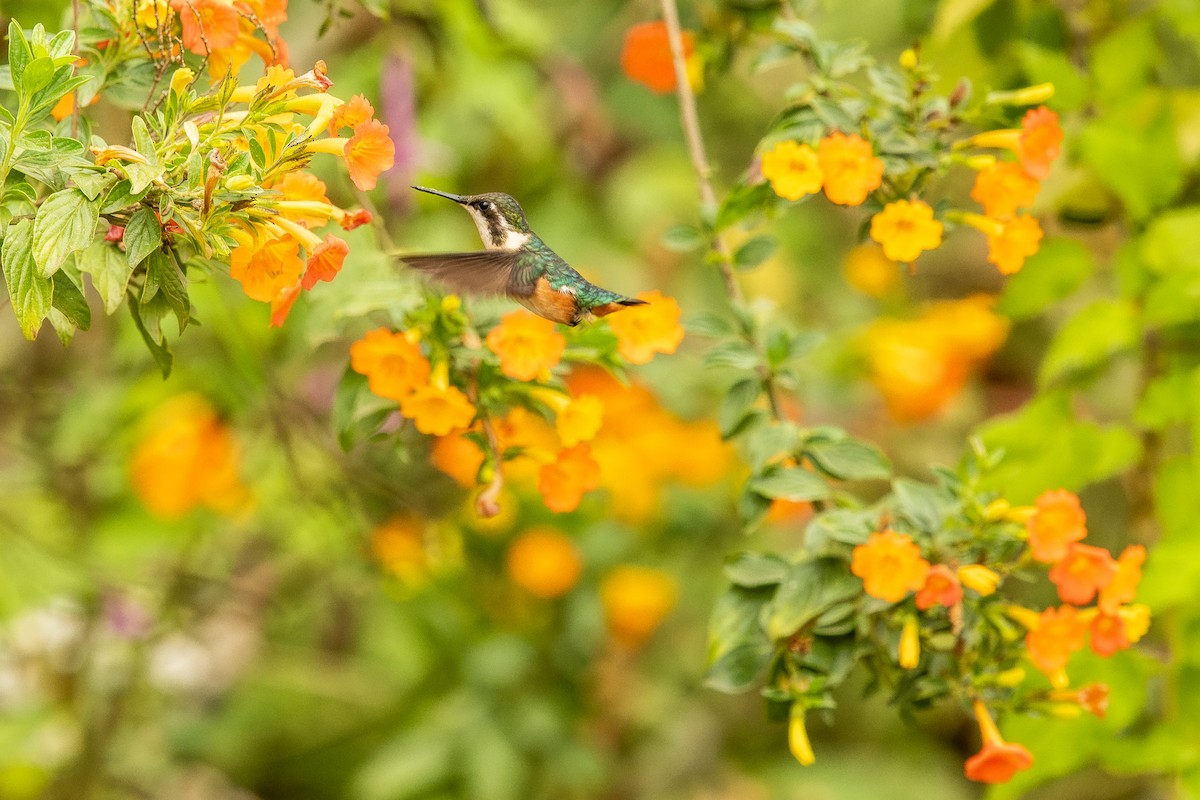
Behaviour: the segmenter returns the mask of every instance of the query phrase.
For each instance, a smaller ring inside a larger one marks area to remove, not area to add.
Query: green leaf
[[[53,289],[52,306],[56,309],[77,328],[87,330],[91,327],[91,312],[87,302],[80,288],[67,273],[66,268],[56,272],[52,277]]]
[[[944,520],[952,506],[952,500],[944,491],[932,486],[905,478],[898,478],[893,483],[893,509],[896,514],[907,520],[924,532],[935,533],[941,528]]]
[[[689,252],[706,246],[707,242],[704,235],[697,227],[689,225],[676,225],[665,232],[662,237],[663,246],[670,250],[677,252]]]
[[[938,5],[936,17],[932,28],[931,37],[935,40],[945,40],[991,5],[996,0],[946,0]]]
[[[43,275],[48,277],[54,273],[71,253],[89,246],[94,238],[99,212],[98,205],[77,188],[70,188],[51,194],[43,203],[34,222],[32,237],[32,250],[34,259]]]
[[[147,258],[146,278],[140,303],[145,304],[159,291],[177,320],[180,333],[188,324],[190,317],[190,304],[185,277],[181,272],[170,252],[165,249],[159,249],[151,252]]]
[[[29,95],[33,95],[49,84],[54,75],[55,67],[52,59],[45,56],[32,59],[28,64],[20,77],[20,85],[23,92]]]
[[[727,194],[718,211],[714,223],[715,230],[722,231],[754,214],[760,214],[775,206],[778,199],[767,182],[749,185],[741,184],[736,186]]]
[[[746,378],[734,384],[728,391],[722,401],[718,415],[719,428],[723,437],[728,438],[734,435],[742,428],[760,395],[762,390],[762,381],[756,378]]]
[[[803,452],[820,470],[836,478],[844,480],[859,480],[886,479],[891,477],[891,465],[885,455],[875,446],[862,441],[850,438],[840,440],[815,442],[805,445]]]
[[[52,307],[53,291],[53,282],[43,275],[37,267],[32,254],[33,224],[30,220],[22,220],[9,226],[0,248],[0,263],[3,267],[7,290],[21,330],[26,339],[34,340],[42,322]]]
[[[101,207],[101,213],[106,214],[123,210],[140,202],[146,192],[145,186],[140,191],[134,192],[129,180],[121,179],[113,186],[105,198]]]
[[[162,237],[162,227],[152,209],[145,207],[141,207],[133,214],[126,226],[123,238],[130,267],[135,267],[152,252],[161,248],[163,244]]]
[[[139,303],[131,297],[128,306],[136,327],[159,367],[165,380],[170,375],[173,364],[173,357],[168,346],[148,329],[141,313]]]
[[[127,286],[133,270],[124,254],[113,244],[101,239],[94,242],[78,259],[81,271],[90,275],[93,286],[101,297],[106,313],[110,315],[118,308],[125,296]]]
[[[752,238],[740,246],[733,255],[733,263],[735,267],[745,270],[759,266],[774,254],[778,246],[778,241],[775,237],[768,235],[761,235]]]
[[[367,377],[347,367],[335,390],[332,412],[333,427],[340,447],[347,452],[356,444],[377,432],[388,416],[396,410],[396,403],[378,396],[370,391]]]
[[[16,20],[11,19],[8,30],[8,52],[11,75],[14,86],[22,85],[23,75],[28,65],[33,59],[32,51],[21,27]]]
[[[862,583],[851,574],[846,560],[834,557],[821,557],[804,561],[793,566],[788,575],[780,585],[770,605],[765,624],[768,637],[776,641],[789,637],[816,619],[832,606],[856,598],[862,591]]]
[[[1172,201],[1183,186],[1184,170],[1169,105],[1159,92],[1148,88],[1119,113],[1111,113],[1092,122],[1081,134],[1079,150],[1083,159],[1102,180],[1106,182],[1124,203],[1129,214],[1136,220],[1141,220]]]
[[[749,370],[754,369],[761,365],[761,358],[758,352],[748,343],[740,340],[729,340],[719,343],[712,347],[705,356],[705,363],[709,366],[727,366],[742,370]]]
[[[757,588],[778,584],[785,578],[790,565],[779,556],[772,553],[740,552],[727,557],[723,573],[735,585],[747,588]]]
[[[747,485],[747,489],[764,497],[782,499],[796,502],[817,500],[829,497],[832,491],[828,484],[814,472],[797,467],[772,467],[762,475],[751,479]]]
[[[1139,339],[1139,331],[1135,308],[1131,302],[1114,299],[1101,299],[1082,309],[1059,330],[1047,352],[1039,376],[1041,386],[1047,386],[1072,373],[1094,369],[1108,365],[1113,357],[1135,349]]]
[[[710,617],[707,659],[709,666],[705,679],[706,686],[729,694],[745,691],[758,680],[775,650],[759,624],[762,611],[774,594],[774,588],[744,588],[735,586],[719,598]]]
[[[1022,269],[1008,279],[997,306],[999,312],[1013,319],[1024,319],[1036,316],[1070,295],[1079,288],[1094,270],[1094,260],[1088,250],[1077,241],[1063,238],[1052,238],[1043,242],[1038,252],[1027,259]]]

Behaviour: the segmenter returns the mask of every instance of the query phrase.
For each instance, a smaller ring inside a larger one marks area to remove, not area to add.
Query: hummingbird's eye
[[[491,207],[491,203],[485,200],[481,201],[477,204],[477,208],[482,211],[486,211]]]

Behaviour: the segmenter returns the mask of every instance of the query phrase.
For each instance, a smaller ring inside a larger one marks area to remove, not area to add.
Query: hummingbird
[[[643,300],[627,297],[592,284],[545,244],[530,227],[519,203],[510,195],[502,193],[459,195],[414,185],[416,190],[447,198],[465,207],[475,223],[486,249],[474,252],[400,256],[403,262],[441,281],[454,291],[475,294],[506,295],[541,317],[573,327],[589,317],[601,317],[627,307],[647,304]]]

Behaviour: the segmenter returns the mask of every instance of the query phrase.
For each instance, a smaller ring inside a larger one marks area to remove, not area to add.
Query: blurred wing
[[[491,251],[485,250],[473,252],[401,256],[402,261],[417,270],[441,282],[455,292],[482,295],[498,295],[527,296],[532,292],[536,274],[536,262],[526,254],[519,252]]]

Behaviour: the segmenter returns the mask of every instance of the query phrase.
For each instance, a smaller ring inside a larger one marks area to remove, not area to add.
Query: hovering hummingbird
[[[645,304],[642,300],[627,297],[591,284],[553,251],[531,230],[521,207],[513,197],[502,193],[488,193],[464,196],[413,185],[416,190],[447,198],[460,204],[472,215],[486,249],[474,252],[400,256],[405,263],[440,280],[455,291],[476,294],[505,295],[546,319],[572,326],[591,316],[601,317],[627,307]]]

